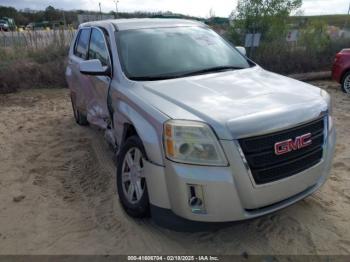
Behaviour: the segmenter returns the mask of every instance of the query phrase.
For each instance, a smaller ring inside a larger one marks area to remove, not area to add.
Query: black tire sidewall
[[[148,194],[147,183],[146,182],[144,193],[141,199],[138,203],[134,204],[130,203],[127,199],[124,193],[122,186],[122,172],[123,162],[126,154],[130,149],[135,147],[140,150],[144,159],[146,159],[146,153],[143,145],[141,139],[137,136],[132,136],[126,140],[126,141],[123,145],[117,157],[117,176],[116,174],[117,189],[119,200],[127,213],[133,217],[137,217],[140,218],[149,216],[149,199]]]
[[[78,113],[76,107],[75,96],[72,92],[70,97],[71,97],[72,108],[75,121],[78,123]]]
[[[342,79],[341,85],[342,89],[343,92],[347,94],[350,94],[350,92],[347,92],[345,88],[345,79],[350,75],[350,71],[349,71],[345,73]]]
[[[76,100],[76,94],[72,92],[71,95],[71,100],[73,112],[74,117],[77,124],[84,126],[88,125],[88,122],[86,116],[82,114],[78,108],[77,109]]]

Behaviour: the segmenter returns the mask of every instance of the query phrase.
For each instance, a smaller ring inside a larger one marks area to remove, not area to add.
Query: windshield
[[[7,22],[4,20],[0,20],[1,25],[2,24],[6,24]]]
[[[119,55],[124,72],[128,78],[136,80],[151,80],[164,79],[219,71],[248,68],[250,65],[246,58],[213,31],[209,29],[200,27],[179,27],[175,28],[159,28],[121,31],[116,34]]]

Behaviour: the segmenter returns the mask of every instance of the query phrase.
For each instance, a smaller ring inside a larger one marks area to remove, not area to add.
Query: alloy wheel
[[[343,87],[345,92],[349,94],[350,94],[350,74],[348,74],[344,80]]]
[[[134,204],[138,203],[141,199],[144,193],[146,184],[145,179],[143,172],[143,166],[142,153],[138,148],[134,147],[129,149],[124,158],[122,166],[122,186],[123,192],[125,196],[129,203]]]

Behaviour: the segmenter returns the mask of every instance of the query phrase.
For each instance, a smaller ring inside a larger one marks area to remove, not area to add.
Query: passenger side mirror
[[[236,47],[239,52],[243,55],[246,56],[247,55],[246,48],[241,46],[238,46]]]
[[[79,67],[81,73],[84,74],[88,75],[105,76],[109,76],[110,74],[110,70],[108,66],[102,66],[102,64],[100,60],[96,59],[91,59],[93,60],[88,60],[80,62]]]

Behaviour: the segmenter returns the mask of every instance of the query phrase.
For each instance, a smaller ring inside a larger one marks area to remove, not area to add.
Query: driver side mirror
[[[246,56],[247,55],[246,48],[241,46],[238,46],[236,47],[239,52],[243,55]]]
[[[80,71],[82,74],[100,76],[109,76],[110,74],[110,68],[107,66],[103,66],[100,60],[96,59],[91,59],[93,60],[88,60],[80,62],[79,67]]]

